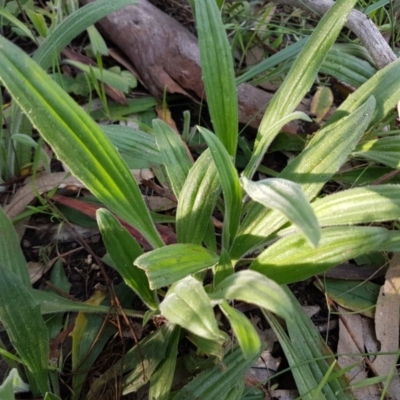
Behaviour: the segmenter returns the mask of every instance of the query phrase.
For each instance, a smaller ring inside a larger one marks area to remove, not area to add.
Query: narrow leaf
[[[30,288],[31,286],[27,263],[20,247],[19,240],[15,230],[14,226],[5,213],[2,207],[0,207],[0,264],[7,268],[14,273],[19,276],[24,286]]]
[[[95,23],[102,18],[127,5],[136,3],[136,0],[114,0],[111,2],[108,0],[97,0],[97,1],[86,5],[71,14],[60,23],[54,30],[50,31],[46,39],[41,44],[34,54],[34,60],[44,69],[49,68],[54,60],[57,59],[59,53],[77,36],[87,28]]]
[[[259,352],[261,348],[261,342],[257,332],[254,327],[250,321],[244,314],[230,306],[225,300],[220,305],[221,309],[229,321],[231,325],[242,351],[245,359],[251,359],[255,357]]]
[[[0,66],[0,78],[13,97],[55,152],[58,158],[63,161],[74,175],[78,178],[106,205],[129,223],[137,228],[149,241],[155,247],[162,246],[163,243],[154,226],[138,187],[125,163],[121,159],[115,149],[92,119],[54,82],[49,80],[45,72],[20,49],[4,38],[0,37],[0,55],[2,59]]]
[[[191,158],[189,156],[189,152],[182,139],[171,127],[161,120],[153,120],[153,124],[154,132],[159,151],[163,159],[163,161],[171,187],[171,188],[178,199],[192,164]]]
[[[171,284],[189,275],[214,266],[218,261],[218,255],[207,250],[201,246],[193,244],[175,244],[148,252],[142,255],[135,260],[135,265],[144,270],[149,280],[151,289],[157,289]]]
[[[290,181],[279,178],[271,178],[256,182],[253,182],[244,177],[241,180],[244,189],[250,198],[266,207],[282,212],[288,219],[292,223],[302,230],[309,242],[316,248],[320,237],[320,230],[317,219],[311,206],[304,194],[300,185]]]
[[[10,268],[0,264],[0,320],[8,334],[10,341],[28,369],[28,375],[32,390],[36,395],[40,393],[43,394],[48,391],[48,372],[47,370],[49,353],[48,342],[48,333],[43,319],[41,314],[39,305],[33,298],[29,289],[23,283],[20,277],[11,271]]]
[[[211,302],[204,289],[202,284],[193,277],[189,276],[171,286],[164,300],[160,305],[160,310],[163,316],[172,323],[176,324],[201,337],[219,342],[225,342],[227,338],[225,334],[219,330]]]
[[[117,270],[121,275],[128,286],[151,308],[157,309],[156,294],[150,289],[147,277],[143,270],[135,266],[134,262],[143,252],[141,248],[135,240],[110,212],[104,209],[99,209],[96,214],[99,227],[101,233],[107,250]]]
[[[379,248],[379,245],[387,238],[387,230],[383,228],[373,227],[336,227],[332,228],[326,228],[321,230],[321,238],[319,247],[312,249],[301,234],[296,234],[285,237],[272,245],[259,255],[255,261],[251,264],[251,270],[257,271],[275,281],[281,284],[294,282],[306,279],[315,274],[321,273],[345,261],[375,250]]]
[[[287,322],[288,335],[283,330],[280,323],[271,314],[266,314],[268,319],[277,335],[287,357],[296,381],[297,387],[302,398],[307,399],[322,398],[331,399],[356,400],[348,388],[348,381],[344,374],[340,374],[341,370],[337,364],[334,355],[321,336],[314,324],[305,313],[298,301],[287,287],[282,287],[292,303],[295,310],[294,318]],[[336,376],[336,378],[329,379],[322,389],[322,393],[316,394],[320,383],[321,383],[331,369]],[[314,393],[318,397],[312,397]]]
[[[348,15],[356,3],[356,0],[340,0],[335,2],[328,12],[322,17],[318,25],[292,66],[285,80],[271,101],[265,113],[260,125],[259,132],[256,139],[255,148],[251,159],[244,172],[244,176],[251,178],[261,161],[263,155],[272,141],[279,132],[280,127],[277,123],[293,111],[310,89],[313,84],[319,69],[327,53],[331,47],[346,21]]]
[[[216,167],[209,150],[207,150],[198,158],[190,170],[182,189],[178,204],[176,215],[176,222],[177,240],[181,243],[188,243],[201,244],[209,224],[219,191],[219,177]]]
[[[165,357],[151,378],[149,392],[149,400],[168,400],[174,377],[178,351],[178,347],[181,329],[177,326],[175,326],[167,343],[165,343],[167,346]]]
[[[225,208],[223,232],[222,241],[223,239],[223,247],[228,251],[231,243],[234,239],[238,228],[241,210],[242,196],[242,191],[238,175],[230,156],[227,151],[222,145],[220,141],[213,133],[204,128],[199,127],[198,129],[206,141],[210,149],[215,164],[218,171],[223,192],[225,204]]]
[[[199,38],[200,58],[205,89],[213,126],[216,134],[227,151],[231,156],[235,156],[238,136],[238,108],[235,79],[231,49],[226,34],[225,28],[221,19],[221,14],[216,4],[215,0],[204,0],[202,1],[196,1],[195,11],[196,17],[196,25]]]
[[[241,271],[231,275],[220,283],[209,296],[213,300],[239,300],[256,305],[262,308],[267,309],[286,319],[291,318],[292,310],[292,305],[279,284],[255,271],[245,271]]]
[[[246,373],[257,359],[262,350],[252,358],[246,360],[243,355],[239,347],[227,353],[223,361],[223,367],[218,364],[205,370],[199,374],[177,393],[173,400],[202,399],[228,399],[227,395],[238,386],[243,389],[243,385]],[[233,398],[242,398],[240,392],[238,397]]]

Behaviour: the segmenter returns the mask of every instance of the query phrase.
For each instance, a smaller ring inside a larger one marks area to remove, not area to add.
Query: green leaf
[[[324,291],[334,302],[347,309],[370,318],[374,317],[376,305],[381,285],[368,281],[356,281],[331,279],[323,278]]]
[[[282,212],[288,219],[291,222],[301,229],[312,246],[317,247],[320,236],[320,230],[317,219],[311,206],[304,194],[300,185],[285,179],[277,178],[271,178],[263,180],[257,182],[253,182],[244,177],[241,180],[244,189],[250,198],[268,208]]]
[[[181,137],[168,125],[164,122],[160,120],[153,120],[153,127],[159,151],[163,159],[163,163],[165,167],[171,187],[176,197],[179,198],[183,186],[192,164],[191,158],[189,156],[189,152]]]
[[[218,263],[214,268],[214,286],[216,286],[222,281],[226,278],[235,273],[234,268],[228,252],[224,249],[221,250],[220,258]]]
[[[284,116],[280,120],[274,121],[272,125],[268,125],[268,129],[260,140],[260,142],[255,141],[255,147],[250,159],[250,160],[242,174],[243,176],[248,177],[252,177],[256,170],[260,164],[269,145],[279,132],[285,124],[297,119],[310,122],[312,121],[308,115],[303,112],[296,111]],[[270,135],[272,139],[268,139],[268,135]]]
[[[40,305],[40,310],[43,315],[47,314],[71,312],[100,313],[109,314],[110,310],[110,306],[98,305],[93,305],[76,301],[69,300],[62,297],[51,292],[46,292],[42,290],[34,290],[30,291],[34,301]],[[139,312],[124,309],[124,312],[127,316],[138,317],[144,316]]]
[[[229,251],[230,245],[235,238],[239,223],[242,203],[242,191],[238,175],[230,156],[218,138],[213,133],[206,129],[199,127],[198,129],[206,141],[209,147],[220,178],[220,180],[224,197],[225,207],[222,241],[222,247]]]
[[[0,79],[13,97],[39,131],[43,137],[51,146],[59,159],[65,163],[73,174],[84,183],[98,199],[137,229],[146,237],[153,246],[158,247],[164,245],[154,226],[139,189],[129,170],[119,156],[115,149],[94,121],[54,82],[49,79],[43,70],[20,49],[0,36],[0,55],[2,59],[0,66]]]
[[[369,100],[353,113],[328,126],[324,126],[314,137],[307,148],[286,166],[278,177],[299,183],[307,199],[312,200],[319,192],[325,184],[333,175],[343,165],[361,137],[369,123],[375,108],[375,101],[372,96]],[[231,257],[235,260],[252,249],[268,241],[269,236],[285,224],[288,220],[278,211],[266,212],[264,207],[256,203],[249,205],[236,239],[232,247]]]
[[[71,352],[72,364],[72,390],[74,394],[74,398],[78,399],[88,374],[95,361],[102,351],[105,345],[116,332],[116,327],[112,324],[105,322],[104,317],[100,315],[90,314],[86,315],[80,311],[76,317],[73,329],[70,335],[72,339],[72,348]],[[96,292],[86,303],[97,305],[101,303],[105,296],[103,293]]]
[[[400,60],[396,60],[374,74],[370,79],[347,98],[324,125],[336,123],[345,116],[353,113],[368,100],[371,96],[375,97],[377,106],[373,112],[370,124],[374,125],[390,113],[398,102],[398,94],[400,90]]]
[[[295,297],[287,287],[282,287],[292,303],[295,311],[292,319],[287,321],[288,335],[285,332],[280,323],[272,314],[264,313],[275,332],[285,353],[295,379],[297,388],[302,399],[314,400],[316,398],[320,399],[325,398],[331,400],[341,399],[346,400],[356,400],[348,388],[349,384],[347,379],[340,369],[336,362],[334,355],[324,341],[314,324],[306,314]],[[330,371],[332,375],[336,375],[336,378],[329,378],[327,382],[322,389],[322,393],[318,391],[320,383],[325,381]]]
[[[0,387],[0,398],[4,400],[15,400],[14,393],[29,392],[29,387],[22,379],[19,374],[17,369],[13,368],[8,374],[3,382]]]
[[[400,185],[388,185],[368,186],[360,188],[354,188],[329,195],[312,203],[314,211],[321,226],[326,226],[345,225],[378,222],[396,220],[400,218],[400,196],[399,198]]]
[[[181,243],[188,243],[201,244],[211,219],[219,191],[219,176],[209,150],[206,150],[196,161],[190,170],[182,189],[180,196],[176,213],[176,221],[177,241]]]
[[[135,260],[135,265],[144,270],[149,280],[151,289],[157,289],[171,284],[189,275],[214,266],[218,261],[218,255],[207,250],[201,246],[193,244],[173,244],[168,246],[148,252],[142,255]]]
[[[396,169],[400,168],[400,160],[399,156],[400,152],[400,136],[393,136],[377,139],[371,140],[363,143],[358,146],[352,154],[355,157],[360,157],[365,159],[374,161],[388,166]]]
[[[205,370],[199,374],[177,393],[173,400],[204,399],[224,399],[228,400],[227,394],[239,386],[243,392],[243,386],[245,374],[255,362],[261,353],[261,349],[253,358],[245,359],[239,346],[232,351],[227,353],[223,361],[223,366],[218,364]]]
[[[101,69],[97,67],[72,60],[65,60],[64,63],[71,65],[84,72],[89,75],[93,73],[96,79],[108,85],[125,93],[129,93],[130,90],[135,87],[137,83],[135,77],[128,72],[128,74],[117,71],[110,69]]]
[[[223,332],[219,330],[211,302],[201,283],[190,275],[171,286],[165,298],[159,307],[162,315],[172,323],[176,324],[201,337],[219,342],[225,342],[228,338]]]
[[[243,174],[246,177],[251,178],[258,166],[266,150],[279,131],[282,126],[277,123],[293,111],[313,85],[317,74],[324,59],[346,21],[348,15],[356,3],[356,0],[341,0],[336,2],[322,18],[299,55],[293,64],[285,80],[269,104],[260,125],[258,134],[256,139],[254,151],[251,159]]]
[[[19,276],[24,286],[30,288],[31,286],[27,263],[20,247],[19,240],[15,230],[14,226],[5,213],[2,207],[0,207],[0,264],[7,268],[12,272]]]
[[[165,344],[169,342],[175,328],[173,325],[166,323],[161,327],[148,335],[136,345],[126,352],[122,358],[92,383],[87,398],[102,398],[104,391],[103,386],[107,384],[110,380],[115,381],[115,377],[124,374],[123,384],[122,382],[123,395],[136,391],[148,382],[156,369],[165,358],[167,347]]]
[[[102,132],[104,132],[121,154],[146,161],[152,164],[162,164],[162,157],[157,146],[154,135],[152,135],[141,130],[122,125],[101,125]]]
[[[164,360],[160,364],[150,380],[149,396],[149,400],[168,400],[174,377],[178,351],[178,347],[181,329],[176,325],[167,343],[165,343],[167,347]]]
[[[13,25],[19,29],[23,35],[27,37],[35,43],[36,39],[32,32],[28,27],[28,26],[13,15],[5,8],[4,7],[0,7],[0,16],[1,16],[6,19]]]
[[[135,4],[137,0],[115,0],[111,2],[108,0],[97,0],[97,1],[86,5],[71,14],[66,18],[53,30],[49,32],[47,38],[44,40],[36,51],[33,58],[43,69],[48,69],[58,57],[59,52],[65,48],[70,42],[87,28],[95,23],[102,18],[130,4]]]
[[[292,306],[286,294],[277,283],[255,271],[241,271],[231,275],[222,281],[209,296],[213,300],[217,301],[222,300],[239,300],[256,305],[269,310],[286,319],[290,319],[293,311]]]
[[[257,271],[281,284],[294,282],[306,279],[315,274],[323,272],[345,261],[376,250],[379,246],[387,237],[387,230],[383,228],[373,227],[335,227],[321,229],[321,239],[318,248],[311,248],[302,234],[296,234],[284,237],[261,253],[254,262],[250,265],[251,270]]]
[[[158,307],[155,293],[150,289],[148,280],[144,271],[134,265],[134,261],[144,252],[136,241],[129,233],[109,211],[104,209],[99,209],[96,214],[99,227],[101,233],[107,250],[113,262],[116,269],[121,275],[125,282],[150,308],[155,309]]]
[[[220,307],[223,312],[229,321],[243,353],[244,359],[251,359],[255,357],[259,352],[261,348],[261,342],[257,332],[254,327],[250,321],[244,314],[230,306],[226,301],[221,301]]]
[[[196,24],[199,40],[200,56],[203,78],[206,94],[208,104],[214,129],[216,134],[227,151],[231,156],[235,156],[238,137],[238,108],[235,79],[231,49],[226,34],[219,9],[216,4],[215,0],[204,0],[202,1],[196,1],[195,13],[196,17]]]
[[[18,276],[7,266],[0,264],[0,321],[3,325],[13,346],[23,361],[28,370],[28,376],[32,391],[36,394],[43,394],[49,390],[48,383],[48,371],[47,371],[49,352],[48,343],[48,333],[43,319],[41,314],[39,305],[32,296],[31,292]]]

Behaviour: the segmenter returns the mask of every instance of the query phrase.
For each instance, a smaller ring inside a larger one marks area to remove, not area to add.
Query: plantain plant
[[[302,398],[353,398],[343,373],[335,363],[333,355],[285,285],[324,272],[342,262],[375,251],[398,251],[400,239],[399,231],[372,224],[399,219],[400,215],[399,185],[364,186],[321,197],[324,186],[351,156],[384,161],[384,148],[363,139],[385,119],[397,102],[400,89],[400,63],[396,62],[376,73],[346,100],[314,136],[305,149],[288,164],[278,177],[254,180],[256,172],[271,143],[284,125],[294,119],[308,120],[309,116],[294,110],[312,86],[320,68],[356,1],[338,0],[322,19],[296,59],[284,82],[269,105],[261,123],[250,160],[240,176],[235,164],[238,142],[238,109],[234,72],[229,44],[215,0],[194,1],[204,82],[214,133],[203,127],[197,127],[208,147],[194,163],[181,139],[164,121],[153,120],[153,134],[138,131],[132,145],[142,150],[145,143],[151,143],[142,156],[157,157],[170,188],[178,200],[175,221],[177,244],[165,245],[129,169],[105,133],[56,83],[47,79],[46,71],[54,51],[59,52],[67,42],[64,38],[54,41],[56,47],[40,47],[33,60],[5,38],[0,37],[0,80],[12,97],[57,156],[105,206],[97,211],[97,221],[112,265],[148,309],[144,319],[162,317],[165,322],[126,353],[123,358],[94,381],[86,398],[98,397],[105,385],[122,372],[122,394],[129,394],[149,383],[149,399],[242,398],[251,394],[259,397],[263,393],[245,386],[245,374],[260,355],[264,346],[251,322],[233,306],[235,300],[255,304],[266,316],[281,340]],[[44,314],[80,311],[80,317],[108,310],[105,305],[81,304],[32,289],[12,225],[0,210],[0,245],[0,318],[18,355],[34,394],[57,395],[57,385],[52,377],[48,359],[48,334],[43,318]],[[178,344],[189,339],[199,352],[208,356],[210,362],[182,388],[171,393],[178,357]],[[152,250],[145,253],[116,216],[136,228],[151,245]],[[77,330],[73,335],[73,365],[83,360],[78,343],[86,334]],[[216,209],[223,214],[222,233],[215,229],[212,218]],[[219,314],[223,314],[230,325],[234,340],[220,326]],[[74,380],[74,398],[79,396],[81,381]],[[287,328],[286,334],[275,316],[284,318]],[[296,349],[290,340],[299,340],[304,344]],[[138,316],[133,310],[126,310],[127,315]],[[26,326],[24,315],[30,315]],[[9,381],[3,386],[10,391]],[[98,331],[93,329],[93,341]]]

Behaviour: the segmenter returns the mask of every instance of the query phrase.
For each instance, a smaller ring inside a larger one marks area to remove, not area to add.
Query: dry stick
[[[384,67],[397,59],[397,57],[394,53],[373,22],[364,14],[357,10],[352,10],[345,25],[348,28],[353,31],[363,44],[379,69]],[[320,15],[324,15],[335,2],[331,0],[281,0],[278,4],[285,4],[304,9]]]

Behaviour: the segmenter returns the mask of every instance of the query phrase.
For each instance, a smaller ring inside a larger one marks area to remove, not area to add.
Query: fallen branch
[[[200,58],[197,38],[176,21],[145,0],[138,0],[138,3],[118,11],[101,20],[98,25],[103,34],[119,47],[133,64],[141,81],[151,94],[160,100],[163,96],[164,92],[184,94],[197,100],[204,98],[204,88],[201,73]],[[350,15],[346,25],[358,35],[377,64],[380,68],[396,59],[394,54],[372,22],[360,12],[354,10]],[[260,89],[248,84],[240,84],[238,88],[239,116],[240,122],[258,128],[264,111],[273,94]],[[329,0],[288,0],[279,2],[308,9],[315,13],[322,14],[334,3]],[[295,124],[285,125],[285,131],[292,133],[297,133],[299,127]],[[308,111],[308,106],[301,103],[297,110]],[[94,0],[81,0],[82,5],[89,3]]]

